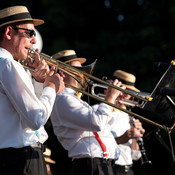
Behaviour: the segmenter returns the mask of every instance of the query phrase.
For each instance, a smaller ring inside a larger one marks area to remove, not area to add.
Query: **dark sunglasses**
[[[26,33],[31,39],[33,36],[36,37],[36,33],[33,29],[29,29],[23,28],[13,27],[13,29],[18,30],[19,29],[24,30],[29,32],[26,32]]]

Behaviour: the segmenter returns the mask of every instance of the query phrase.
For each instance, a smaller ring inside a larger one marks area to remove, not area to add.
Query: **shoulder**
[[[63,91],[64,92],[62,92],[58,94],[57,93],[56,100],[55,102],[64,105],[62,104],[67,105],[73,105],[79,103],[81,100],[76,97],[75,95],[67,93]]]

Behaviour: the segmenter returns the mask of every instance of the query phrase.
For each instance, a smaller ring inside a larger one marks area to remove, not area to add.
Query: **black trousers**
[[[134,173],[132,169],[132,166],[128,166],[124,167],[126,166],[115,165],[114,168],[115,166],[115,175],[134,175]]]
[[[34,148],[29,146],[27,147],[20,148],[18,149],[12,148],[0,149],[0,174],[5,175],[47,175],[46,165],[45,162],[43,154],[43,150],[40,148]]]
[[[114,163],[115,161],[111,159],[107,159],[97,158],[80,158],[82,159],[77,159],[73,160],[73,166],[72,175],[114,175],[114,168],[113,170]]]

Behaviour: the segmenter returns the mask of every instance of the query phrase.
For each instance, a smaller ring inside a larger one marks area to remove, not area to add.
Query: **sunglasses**
[[[32,38],[33,36],[36,37],[36,33],[33,29],[29,29],[23,28],[13,27],[14,30],[18,30],[19,29],[24,30],[29,32],[25,32],[28,37]]]

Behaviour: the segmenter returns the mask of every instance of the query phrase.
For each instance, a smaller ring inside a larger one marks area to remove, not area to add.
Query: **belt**
[[[37,149],[41,149],[44,153],[45,149],[45,145],[38,142],[34,144],[32,144],[32,145],[19,148],[14,148],[12,147],[0,149],[0,154],[11,154],[17,152],[15,153],[22,152],[26,152],[26,150],[28,150],[30,148]]]
[[[115,160],[114,159],[100,158],[92,158],[92,160],[97,161],[103,162],[104,163],[115,162]]]
[[[34,148],[38,148],[42,150],[44,153],[45,151],[46,146],[43,144],[39,142],[35,142],[37,143],[30,145],[30,147]]]
[[[129,171],[132,167],[132,165],[122,165],[124,166],[120,165],[116,165],[115,163],[115,168],[116,172],[126,172],[124,173],[128,172],[129,172]]]
[[[109,163],[114,164],[115,162],[115,160],[113,159],[99,158],[77,158],[72,160],[74,161],[72,162],[86,161],[93,161],[97,162],[106,163],[104,164]]]

